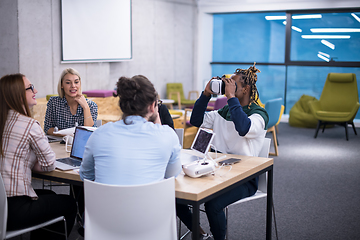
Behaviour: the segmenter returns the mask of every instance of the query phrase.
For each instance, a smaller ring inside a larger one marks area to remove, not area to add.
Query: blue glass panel
[[[285,101],[284,97],[285,81],[285,74],[286,76],[285,66],[271,66],[259,65],[255,66],[262,72],[257,73],[258,78],[257,85],[256,83],[258,89],[261,102],[265,104],[266,101],[277,98],[281,98]],[[247,65],[232,65],[212,64],[212,70],[213,76],[221,76],[224,74],[230,74],[234,73],[237,68],[247,69],[251,66]]]
[[[355,73],[357,79],[360,79],[360,68],[331,67],[317,67],[295,66],[289,66],[288,69],[287,90],[286,107],[286,112],[288,113],[293,105],[296,103],[303,94],[309,95],[315,97],[319,99],[321,95],[328,73],[332,72],[341,73]],[[358,112],[355,119],[360,119],[360,112]],[[358,93],[360,90],[360,86],[358,81]]]
[[[286,13],[283,12],[279,13],[245,13],[223,14],[214,14],[213,21],[213,62],[260,62],[283,63],[285,54],[285,25],[276,21],[270,21],[265,19],[266,16],[271,16],[275,15],[285,17]]]
[[[335,13],[326,13],[316,14],[322,17],[321,18],[307,19],[293,19],[301,15],[293,15],[292,23],[292,27],[296,27],[291,33],[291,60],[296,61],[360,61],[360,22],[354,18],[355,16],[360,17],[360,12],[356,13]],[[303,38],[306,36],[313,38],[316,35],[321,35],[321,38],[311,39]],[[350,37],[346,39],[330,39],[335,36],[336,37]],[[332,32],[332,31],[341,29],[346,32]],[[357,32],[348,32],[350,28]]]

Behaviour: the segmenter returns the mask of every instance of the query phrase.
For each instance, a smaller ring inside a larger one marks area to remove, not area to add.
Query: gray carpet
[[[274,202],[278,239],[284,240],[309,239],[320,240],[324,239],[329,240],[360,239],[360,136],[356,136],[350,127],[349,131],[349,141],[346,141],[344,128],[339,126],[332,128],[326,129],[324,133],[319,132],[318,137],[314,140],[315,129],[294,128],[285,123],[280,123],[278,136],[279,142],[279,156],[274,158]],[[248,239],[265,239],[265,215],[266,199],[264,198],[229,207],[229,240]],[[202,226],[208,231],[206,215],[202,214]],[[275,229],[273,221],[273,235],[272,239],[276,239]],[[356,130],[360,135],[360,129]]]
[[[349,141],[346,141],[344,128],[339,126],[332,128],[326,129],[324,133],[319,133],[317,139],[313,138],[316,129],[294,128],[285,123],[280,123],[278,136],[279,142],[279,156],[274,158],[274,202],[278,239],[285,240],[310,239],[323,240],[331,240],[360,239],[360,129],[357,128],[359,135],[355,136],[353,130],[349,128]],[[229,209],[229,240],[236,240],[241,239],[250,240],[265,239],[265,215],[266,199],[264,198],[232,206]],[[201,214],[201,226],[209,233],[209,228],[205,214]],[[75,227],[70,237],[71,240],[82,239],[77,233]],[[68,192],[67,187],[62,187],[56,192]],[[273,221],[273,235],[272,239],[276,239],[275,226]],[[182,225],[182,232],[186,232],[186,227]],[[189,235],[184,239],[190,239]]]

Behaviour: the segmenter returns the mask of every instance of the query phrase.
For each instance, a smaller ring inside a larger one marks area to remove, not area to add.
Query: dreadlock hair
[[[145,117],[148,111],[148,106],[154,102],[157,98],[157,94],[155,89],[153,85],[145,76],[141,75],[136,75],[131,78],[124,77],[120,77],[117,83],[117,94],[114,94],[114,96],[119,96],[119,105],[123,113],[122,119],[124,119],[124,123],[127,125],[126,118],[131,115],[137,115]]]
[[[249,67],[248,69],[241,69],[239,68],[235,70],[234,74],[239,75],[243,81],[243,85],[249,85],[251,94],[250,95],[250,102],[249,107],[254,102],[258,105],[259,105],[258,101],[259,97],[259,93],[257,89],[256,83],[257,81],[257,77],[256,73],[261,71],[255,67],[256,62],[254,62],[254,65]]]

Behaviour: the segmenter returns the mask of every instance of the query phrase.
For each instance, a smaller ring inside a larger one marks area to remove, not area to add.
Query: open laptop
[[[192,150],[191,153],[189,153],[181,152],[180,157],[182,165],[183,165],[199,160],[206,158],[206,154],[208,153],[209,149],[215,135],[215,134],[212,130],[203,128],[199,128],[199,129],[196,135],[190,148]]]
[[[85,150],[85,146],[89,138],[93,131],[85,128],[80,127],[76,127],[75,131],[71,150],[70,157],[57,159],[56,162],[56,168],[60,169],[61,170],[68,170],[75,169],[80,167],[83,156],[84,150]]]

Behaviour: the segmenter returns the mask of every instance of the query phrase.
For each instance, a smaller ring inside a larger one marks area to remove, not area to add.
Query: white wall
[[[0,48],[1,52],[0,71],[1,76],[11,73],[20,72],[26,75],[34,84],[38,91],[37,98],[56,92],[59,75],[64,68],[73,67],[81,73],[83,90],[98,89],[113,89],[118,78],[123,75],[131,77],[136,74],[142,74],[148,77],[154,84],[161,96],[165,98],[167,82],[183,82],[185,92],[193,89],[194,67],[194,49],[197,9],[194,0],[132,0],[132,20],[133,60],[125,62],[109,63],[73,63],[67,64],[61,63],[61,15],[60,0],[0,0],[0,26],[1,43]]]
[[[0,0],[0,77],[6,74],[17,72],[19,67],[19,56],[18,52],[13,50],[18,48],[18,36],[17,5],[17,1],[13,1],[9,0],[6,1]]]

